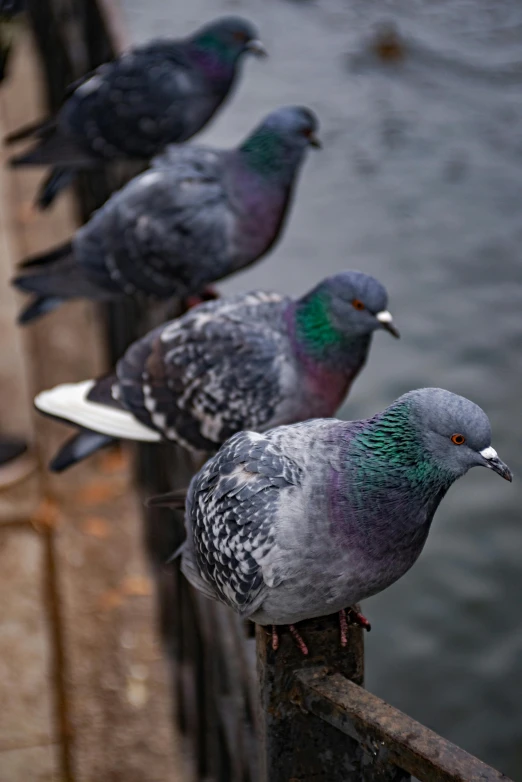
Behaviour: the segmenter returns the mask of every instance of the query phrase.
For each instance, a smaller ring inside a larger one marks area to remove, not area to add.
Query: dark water
[[[237,142],[264,113],[281,104],[308,103],[321,117],[324,150],[309,156],[285,238],[270,258],[221,287],[227,291],[264,286],[299,294],[326,274],[344,268],[359,268],[378,276],[388,287],[391,307],[404,338],[398,342],[378,333],[369,363],[341,414],[349,418],[370,415],[410,388],[438,385],[469,397],[486,409],[492,421],[495,447],[516,473],[513,486],[484,470],[475,470],[454,486],[438,512],[422,559],[400,583],[366,603],[365,612],[375,627],[367,641],[367,684],[371,690],[516,779],[522,779],[522,455],[521,443],[522,371],[522,3],[479,0],[376,2],[369,0],[240,0],[231,3],[224,0],[121,0],[135,40],[155,34],[184,33],[220,13],[239,13],[256,20],[272,56],[268,62],[248,62],[236,97],[201,140],[226,146]],[[405,40],[405,59],[386,64],[370,53],[368,43],[380,25],[393,22]]]

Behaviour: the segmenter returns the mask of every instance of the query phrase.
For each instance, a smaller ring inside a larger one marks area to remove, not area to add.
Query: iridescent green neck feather
[[[302,157],[302,150],[288,144],[281,134],[269,128],[261,127],[242,143],[240,150],[249,168],[264,176],[274,175],[283,180],[286,174],[293,176],[296,168]]]
[[[416,494],[416,498],[422,502],[437,498],[437,503],[456,477],[432,456],[423,443],[422,433],[413,420],[410,403],[403,402],[392,406],[372,419],[358,432],[354,435],[349,444],[347,454],[351,472],[351,484],[357,494],[371,492],[378,496],[379,491],[385,492],[408,489],[408,496],[412,499],[412,489]]]
[[[332,323],[329,311],[330,297],[325,293],[317,292],[302,301],[296,311],[296,328],[298,336],[305,343],[311,347],[320,351],[332,346],[340,345],[342,341],[342,336]]]
[[[213,33],[209,31],[204,33],[193,39],[194,48],[208,56],[222,63],[234,63],[238,56],[238,51],[227,44]]]
[[[295,336],[298,347],[310,358],[320,363],[329,364],[332,368],[356,370],[361,368],[366,359],[371,340],[371,334],[351,335],[346,331],[342,331],[334,324],[331,314],[331,303],[330,294],[324,290],[315,290],[299,301],[295,308],[294,320],[295,324]]]

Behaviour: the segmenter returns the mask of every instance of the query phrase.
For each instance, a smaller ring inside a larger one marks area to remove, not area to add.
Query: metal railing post
[[[299,707],[294,701],[294,671],[320,666],[339,673],[358,684],[362,684],[364,676],[364,648],[362,632],[359,628],[350,628],[348,646],[341,647],[337,615],[300,623],[299,629],[309,649],[308,657],[302,655],[286,628],[282,629],[279,650],[272,651],[270,635],[265,628],[257,627],[257,661],[260,699],[259,708],[259,724],[260,782],[352,782],[378,779],[388,782],[409,779],[408,775],[390,766],[372,767],[370,754],[355,740],[343,734],[327,723]]]

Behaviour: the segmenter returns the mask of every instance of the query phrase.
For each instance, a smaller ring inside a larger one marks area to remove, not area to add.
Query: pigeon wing
[[[208,303],[157,329],[131,347],[118,365],[122,403],[144,424],[158,429],[167,439],[174,439],[194,449],[212,452],[230,436],[243,429],[262,429],[269,425],[284,394],[281,376],[285,361],[285,336],[276,326],[284,298],[276,294],[249,294],[247,306],[243,296],[235,306],[233,301]],[[263,309],[264,317],[254,317],[254,311]]]
[[[74,136],[81,138],[96,154],[109,158],[127,156],[147,159],[161,151],[166,144],[184,141],[199,130],[212,113],[216,104],[216,98],[205,90],[204,82],[188,61],[181,45],[168,41],[157,41],[129,51],[110,63],[102,65],[76,88],[61,113],[60,120]]]
[[[81,260],[98,279],[102,274],[107,280],[107,287],[117,285],[126,294],[141,292],[163,298],[197,292],[206,284],[222,276],[229,264],[234,216],[229,206],[221,175],[220,154],[205,150],[197,165],[181,154],[177,165],[151,169],[135,178],[113,196],[79,232],[75,248]]]
[[[278,513],[282,494],[301,484],[302,472],[299,466],[289,458],[267,437],[251,432],[241,432],[230,439],[199,473],[192,482],[187,503],[187,541],[183,556],[184,562],[183,569],[190,580],[190,566],[196,564],[200,579],[210,586],[216,596],[244,616],[252,615],[262,603],[268,589],[278,586],[285,578],[277,552],[277,535]]]

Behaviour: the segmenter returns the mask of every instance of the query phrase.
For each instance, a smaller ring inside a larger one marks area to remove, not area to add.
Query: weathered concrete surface
[[[45,564],[44,551],[41,538],[28,526],[15,528],[0,527],[0,704],[0,780],[2,780],[3,753],[29,745],[51,745],[56,739],[53,723],[53,706],[49,675],[51,652],[45,601]]]
[[[160,646],[156,636],[156,614],[153,603],[153,583],[148,574],[141,543],[141,521],[136,499],[128,482],[128,474],[124,471],[86,486],[74,503],[65,507],[66,519],[57,529],[56,544],[61,596],[65,654],[68,662],[65,683],[70,705],[75,780],[120,779],[126,782],[161,782],[181,778],[176,774],[172,734],[170,692]]]
[[[51,747],[44,747],[32,746],[0,753],[0,782],[17,782],[22,780],[34,782],[62,782],[56,755]]]
[[[55,700],[52,679],[52,647],[47,607],[45,546],[43,538],[28,521],[35,514],[42,496],[41,476],[36,472],[29,478],[0,493],[0,704],[0,782],[15,782],[32,779],[45,782],[58,779],[60,752],[58,732],[54,715]],[[11,277],[15,251],[12,176],[4,167],[5,150],[0,149],[0,343],[0,432],[34,439],[29,382],[24,354],[26,339],[16,324],[17,302],[8,282]],[[7,130],[11,109],[18,99],[15,84],[11,83],[0,93],[0,136],[4,136]],[[23,50],[15,54],[17,69],[23,60]]]
[[[74,204],[63,197],[50,213],[38,214],[30,207],[43,172],[2,170],[0,185],[0,428],[24,434],[32,439],[40,469],[29,479],[0,496],[0,630],[0,782],[87,782],[111,780],[162,782],[181,779],[181,763],[172,730],[169,680],[157,638],[155,600],[143,549],[140,508],[130,479],[129,459],[118,451],[103,454],[61,476],[50,476],[44,465],[70,430],[32,413],[34,391],[62,382],[84,379],[105,369],[104,351],[96,309],[85,303],[72,303],[23,331],[14,325],[21,300],[7,284],[19,259],[65,241],[75,228]],[[0,95],[0,136],[42,115],[42,96],[28,36],[17,50],[12,77]]]

